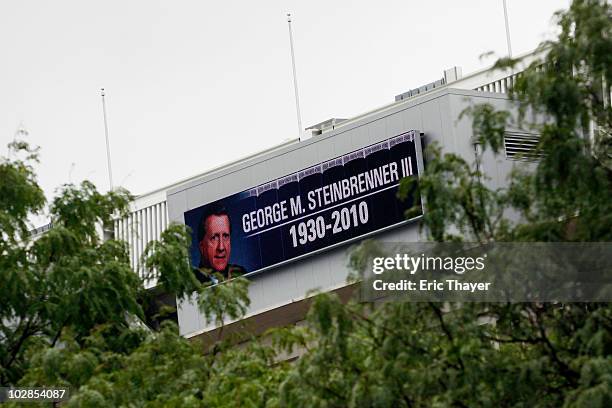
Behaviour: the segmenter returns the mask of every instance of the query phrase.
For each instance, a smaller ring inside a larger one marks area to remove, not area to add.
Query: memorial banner
[[[400,178],[417,177],[422,170],[422,156],[419,133],[411,131],[360,149],[194,209],[184,213],[185,222],[192,230],[191,262],[194,268],[205,267],[231,278],[232,269],[242,274],[255,272],[329,248],[406,222],[404,211],[420,203],[420,198],[413,195],[404,201],[398,201],[397,194]]]

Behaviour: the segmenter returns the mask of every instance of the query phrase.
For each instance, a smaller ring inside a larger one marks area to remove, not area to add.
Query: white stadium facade
[[[506,95],[519,71],[537,58],[536,52],[522,55],[522,64],[513,72],[487,69],[463,76],[457,67],[445,71],[441,79],[397,96],[392,103],[349,119],[332,119],[306,129],[304,136],[134,198],[129,217],[115,220],[114,237],[128,242],[133,269],[142,277],[146,274],[138,260],[149,241],[158,239],[162,231],[171,223],[200,223],[204,209],[211,203],[220,203],[232,208],[232,248],[230,260],[243,266],[250,281],[249,294],[251,302],[245,317],[239,322],[225,322],[224,333],[249,327],[252,332],[260,333],[271,327],[299,323],[307,312],[308,298],[313,290],[333,291],[346,298],[354,289],[347,282],[349,245],[368,236],[384,241],[409,242],[423,240],[418,227],[418,217],[410,221],[403,220],[403,210],[377,196],[384,190],[395,194],[398,177],[417,173],[423,169],[422,149],[436,140],[444,151],[455,153],[471,162],[480,151],[473,138],[471,119],[459,115],[466,107],[484,103],[513,112],[517,111]],[[519,129],[508,129],[505,136],[505,156],[484,155],[481,169],[494,187],[502,187],[510,170],[517,162],[514,156],[538,136]],[[199,313],[195,299],[177,304],[177,319],[181,335],[193,339],[219,330]],[[393,148],[399,144],[407,148],[406,158],[395,162]],[[199,256],[196,236],[193,237],[192,265]],[[144,282],[147,288],[155,291],[155,279]],[[295,201],[303,193],[301,204]]]

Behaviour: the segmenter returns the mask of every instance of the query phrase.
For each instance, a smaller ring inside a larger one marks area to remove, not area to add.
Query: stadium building
[[[134,198],[129,217],[115,220],[114,236],[129,243],[132,267],[143,279],[146,273],[138,262],[147,243],[158,238],[169,223],[185,223],[193,229],[191,262],[194,269],[203,264],[230,276],[233,269],[246,274],[251,282],[249,293],[251,303],[242,322],[226,322],[224,334],[247,326],[256,334],[271,327],[298,323],[303,319],[308,307],[308,297],[312,290],[333,291],[346,299],[354,289],[347,284],[349,244],[371,236],[383,241],[408,242],[423,240],[418,227],[418,216],[411,220],[404,220],[404,210],[419,202],[418,196],[401,204],[395,197],[399,178],[417,177],[424,169],[423,148],[436,140],[445,152],[452,152],[471,162],[480,151],[473,138],[471,119],[459,115],[467,107],[487,102],[496,108],[517,112],[506,95],[521,68],[511,73],[490,68],[463,76],[459,67],[444,71],[442,79],[396,96],[394,102],[349,119],[331,119],[307,128],[304,136]],[[518,153],[537,141],[537,135],[518,129],[508,129],[505,136],[505,156],[482,155],[482,171],[488,176],[491,187],[502,187]],[[177,318],[181,335],[191,338],[213,333],[217,328],[200,314],[195,299],[177,304]],[[538,55],[534,53],[523,55],[521,67],[528,66]],[[147,280],[144,286],[155,291],[156,280]]]

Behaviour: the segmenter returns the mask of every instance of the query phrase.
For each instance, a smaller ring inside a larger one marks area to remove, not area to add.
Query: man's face
[[[222,271],[226,268],[229,261],[231,249],[230,230],[230,223],[227,215],[210,215],[205,221],[205,229],[206,233],[203,239],[200,243],[200,249],[202,256],[213,269],[218,272]]]

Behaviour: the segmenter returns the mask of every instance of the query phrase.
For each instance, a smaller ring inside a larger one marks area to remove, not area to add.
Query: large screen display
[[[398,182],[405,177],[418,177],[422,159],[419,132],[411,131],[346,154],[191,210],[184,213],[185,222],[192,230],[191,262],[194,268],[204,268],[230,278],[234,276],[253,273],[344,243],[407,221],[404,215],[405,210],[420,204],[420,198],[413,196],[402,202],[397,199]]]

